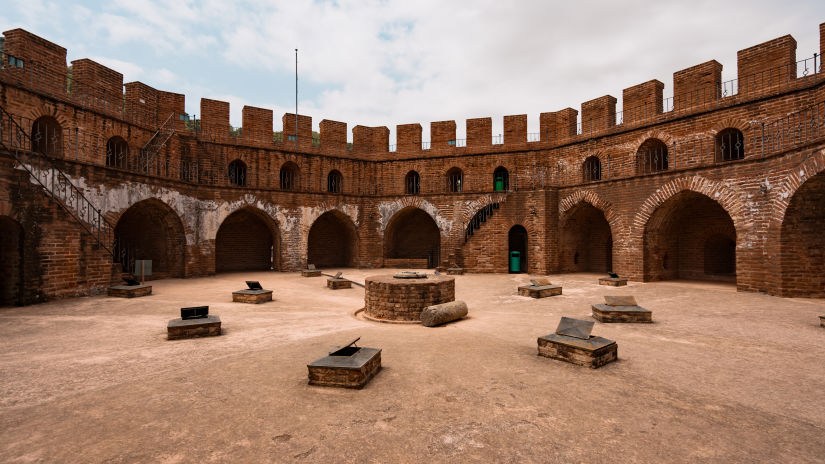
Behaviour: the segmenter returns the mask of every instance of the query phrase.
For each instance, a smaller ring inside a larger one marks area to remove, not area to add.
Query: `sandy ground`
[[[155,281],[153,296],[131,300],[98,296],[0,310],[0,462],[158,462],[504,462],[825,462],[825,332],[817,317],[825,312],[825,301],[785,299],[736,291],[732,286],[690,282],[634,283],[620,289],[598,286],[593,274],[555,275],[551,280],[564,286],[564,295],[540,300],[516,296],[516,286],[527,281],[527,275],[469,275],[456,277],[456,298],[468,301],[470,318],[439,328],[366,322],[351,315],[363,305],[363,289],[327,290],[324,279],[281,273],[245,273],[195,279]],[[619,362],[594,370],[536,356],[536,338],[553,331],[562,315],[587,319],[604,294],[632,294],[653,313],[655,324],[596,324],[592,333],[618,341]],[[362,391],[308,386],[306,364],[358,335],[362,346],[382,348],[383,369]],[[205,304],[223,320],[223,336],[174,342],[165,340],[166,321],[179,315],[179,306]],[[275,301],[260,306],[231,303],[231,291],[243,288],[244,279],[256,279],[275,292]],[[344,270],[345,276],[357,281],[388,270]]]

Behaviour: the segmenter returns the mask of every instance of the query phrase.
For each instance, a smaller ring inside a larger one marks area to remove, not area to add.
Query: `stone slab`
[[[465,270],[464,269],[464,268],[457,267],[447,268],[446,273],[449,275],[463,275]]]
[[[350,356],[336,356],[328,355],[314,361],[307,365],[308,371],[308,383],[312,385],[329,386],[349,388],[362,388],[374,377],[381,368],[381,349],[361,347],[357,352]]]
[[[221,322],[218,316],[214,315],[210,315],[204,318],[190,319],[184,320],[180,318],[170,320],[167,326],[167,335],[169,340],[215,336],[221,335]]]
[[[152,285],[143,284],[141,285],[118,285],[109,287],[107,292],[108,296],[126,298],[131,298],[147,296],[152,293]]]
[[[327,281],[327,287],[334,290],[347,288],[351,288],[352,282],[346,279],[341,279],[329,278]]]
[[[272,301],[272,297],[273,291],[271,290],[262,289],[258,290],[244,289],[232,293],[233,297],[233,302],[247,303],[252,304],[258,304],[270,301]]]
[[[321,276],[321,271],[316,269],[317,270],[311,270],[305,269],[307,270],[301,270],[301,276],[304,277],[317,277]]]
[[[820,325],[823,327],[825,327],[825,315],[821,316],[819,316],[820,318]]]
[[[518,294],[521,296],[528,296],[534,298],[543,298],[562,294],[562,287],[557,285],[546,285],[538,286],[528,285],[518,287]]]
[[[631,296],[612,296],[606,295],[604,297],[606,305],[611,306],[636,306],[637,304],[635,297]]]
[[[597,368],[617,360],[617,345],[615,341],[596,336],[592,336],[586,340],[554,333],[538,338],[538,355],[567,362],[574,364],[592,368]]]
[[[636,305],[632,306],[611,306],[604,304],[592,305],[592,316],[601,323],[652,323],[652,311],[646,309]]]
[[[614,286],[614,287],[625,286],[627,285],[628,279],[624,278],[612,278],[609,277],[605,278],[598,278],[599,285]]]

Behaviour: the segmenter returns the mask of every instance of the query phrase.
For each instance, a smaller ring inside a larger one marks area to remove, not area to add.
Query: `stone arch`
[[[384,234],[389,223],[393,216],[399,211],[409,207],[413,207],[421,209],[429,215],[439,228],[440,234],[444,237],[448,236],[452,229],[452,222],[440,215],[437,207],[433,204],[419,196],[405,196],[399,198],[388,204],[379,205],[379,222],[378,233]]]
[[[591,190],[577,190],[566,197],[559,202],[559,216],[561,219],[560,224],[563,224],[570,215],[571,209],[583,202],[591,205],[602,212],[610,227],[610,231],[613,238],[619,237],[623,229],[621,218],[616,211],[612,204],[595,192]]]
[[[605,273],[612,270],[612,260],[614,236],[612,230],[612,226],[608,219],[604,209],[596,206],[595,202],[582,199],[565,211],[560,222],[559,267],[562,272],[596,272]]]
[[[781,225],[785,218],[787,209],[792,198],[805,181],[825,171],[825,149],[821,149],[813,153],[806,159],[781,177],[786,180],[777,186],[772,186],[767,181],[763,183],[763,187],[773,191],[770,212],[771,214],[770,221],[774,228]]]
[[[278,226],[268,214],[257,208],[250,206],[246,206],[236,210],[224,218],[217,232],[215,240],[215,272],[251,271],[278,270],[280,265],[280,235]]]
[[[384,231],[384,262],[387,267],[430,268],[437,266],[440,261],[441,237],[440,231],[436,222],[426,211],[413,206],[409,206],[400,210],[393,215]]]
[[[160,200],[152,198],[140,201],[132,205],[121,214],[117,221],[115,229],[118,245],[118,259],[125,267],[133,259],[147,259],[152,260],[153,279],[169,277],[183,277],[185,273],[185,232],[180,216],[169,206]]]
[[[358,259],[359,241],[357,229],[350,217],[338,210],[334,209],[323,213],[315,220],[309,230],[307,240],[307,263],[323,268],[338,267],[358,267]]]
[[[23,288],[23,257],[24,235],[22,226],[14,219],[5,215],[0,215],[0,307],[5,306],[21,304]]]
[[[690,190],[682,190],[668,198],[655,210],[645,225],[643,236],[643,276],[645,281],[681,279],[735,282],[737,229],[731,216],[720,203],[705,194]],[[707,263],[709,247],[716,250],[712,263]],[[733,272],[718,272],[721,268]],[[733,250],[729,249],[732,242]]]

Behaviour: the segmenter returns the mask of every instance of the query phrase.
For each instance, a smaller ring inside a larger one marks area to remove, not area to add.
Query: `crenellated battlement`
[[[492,136],[493,119],[488,117],[466,119],[466,140],[456,140],[456,120],[430,122],[430,142],[423,140],[421,123],[397,125],[396,130],[396,145],[390,146],[389,131],[385,126],[371,127],[357,125],[352,128],[352,153],[359,156],[391,156],[389,152],[442,154],[451,151],[459,155],[486,151],[500,145],[511,147],[534,143],[550,146],[607,134],[726,104],[733,104],[810,84],[821,78],[821,54],[825,49],[825,22],[819,25],[821,53],[797,62],[795,38],[787,35],[741,50],[737,54],[737,79],[722,82],[722,64],[713,60],[673,72],[673,96],[665,98],[665,84],[655,79],[625,88],[622,93],[621,111],[617,111],[619,100],[608,94],[581,103],[580,111],[570,108],[539,114],[539,132],[531,135],[527,130],[527,115],[504,116],[503,138]],[[0,80],[41,91],[52,97],[68,101],[154,130],[171,116],[174,130],[193,129],[208,135],[211,141],[343,155],[347,153],[347,123],[323,119],[320,126],[320,139],[313,139],[312,117],[299,114],[296,134],[295,114],[287,113],[282,116],[283,136],[280,143],[273,140],[274,110],[250,106],[242,107],[242,131],[235,130],[230,126],[230,103],[206,98],[200,100],[200,124],[187,124],[184,95],[155,89],[141,82],[123,83],[122,73],[86,58],[72,61],[69,74],[66,64],[67,49],[22,29],[5,31],[5,52]]]

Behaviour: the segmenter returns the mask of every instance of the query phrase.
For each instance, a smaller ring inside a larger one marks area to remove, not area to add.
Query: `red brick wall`
[[[642,120],[646,120],[663,112],[663,92],[664,84],[657,80],[652,80],[623,90],[623,122],[628,123]]]
[[[693,107],[705,105],[716,100],[721,97],[721,79],[722,65],[715,60],[707,62],[678,71],[673,74],[674,110],[679,111],[685,111]]]
[[[21,226],[11,218],[6,216],[0,216],[0,306],[5,306],[19,303],[22,277],[22,258],[23,232]]]
[[[602,97],[582,103],[581,108],[582,134],[590,134],[597,131],[601,131],[615,126],[616,120],[616,98],[610,95],[606,95]]]
[[[825,174],[820,174],[804,182],[792,198],[786,211],[781,231],[781,255],[782,293],[789,296],[825,297],[825,234],[822,229],[825,224]]]
[[[261,217],[251,211],[241,210],[232,214],[225,219],[218,230],[215,241],[215,272],[223,272],[277,269],[278,262],[272,258],[279,256],[278,241],[273,238],[273,232]]]

